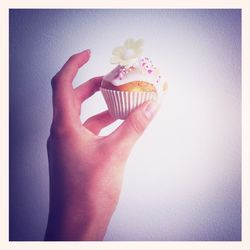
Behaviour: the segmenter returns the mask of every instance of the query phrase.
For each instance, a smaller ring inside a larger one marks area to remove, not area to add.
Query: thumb
[[[143,133],[146,128],[149,124],[157,112],[159,108],[159,104],[158,103],[154,101],[150,101],[145,103],[141,105],[130,114],[127,118],[111,135],[114,139],[114,143],[119,147],[120,146],[124,146],[128,149],[130,149]]]

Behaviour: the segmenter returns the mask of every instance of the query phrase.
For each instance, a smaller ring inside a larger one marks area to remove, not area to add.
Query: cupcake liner
[[[130,112],[132,111],[141,104],[147,101],[154,100],[156,100],[157,96],[157,93],[153,92],[140,92],[119,91],[101,88],[100,89],[108,107],[109,113],[110,113],[112,117],[114,117],[118,119],[126,119]]]

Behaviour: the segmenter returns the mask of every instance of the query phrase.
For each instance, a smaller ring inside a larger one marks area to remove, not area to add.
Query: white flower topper
[[[129,67],[142,55],[142,51],[143,41],[142,39],[137,40],[131,39],[129,39],[125,41],[123,46],[118,47],[113,50],[112,54],[111,63],[114,64],[118,64],[122,66]]]

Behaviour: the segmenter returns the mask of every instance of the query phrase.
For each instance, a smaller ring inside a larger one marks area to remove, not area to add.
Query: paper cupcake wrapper
[[[156,100],[157,96],[158,95],[154,92],[139,92],[119,91],[100,88],[105,100],[108,107],[109,113],[110,113],[112,117],[114,117],[118,119],[126,119],[130,112],[132,111],[141,104],[147,101],[154,100]]]

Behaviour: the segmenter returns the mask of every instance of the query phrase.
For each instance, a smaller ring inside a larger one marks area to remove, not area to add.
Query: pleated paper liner
[[[157,96],[158,95],[154,92],[138,92],[120,91],[112,90],[101,88],[100,88],[105,100],[108,107],[109,113],[110,113],[112,117],[114,117],[118,119],[126,119],[130,112],[131,112],[137,107],[141,104],[147,101],[156,100]]]

